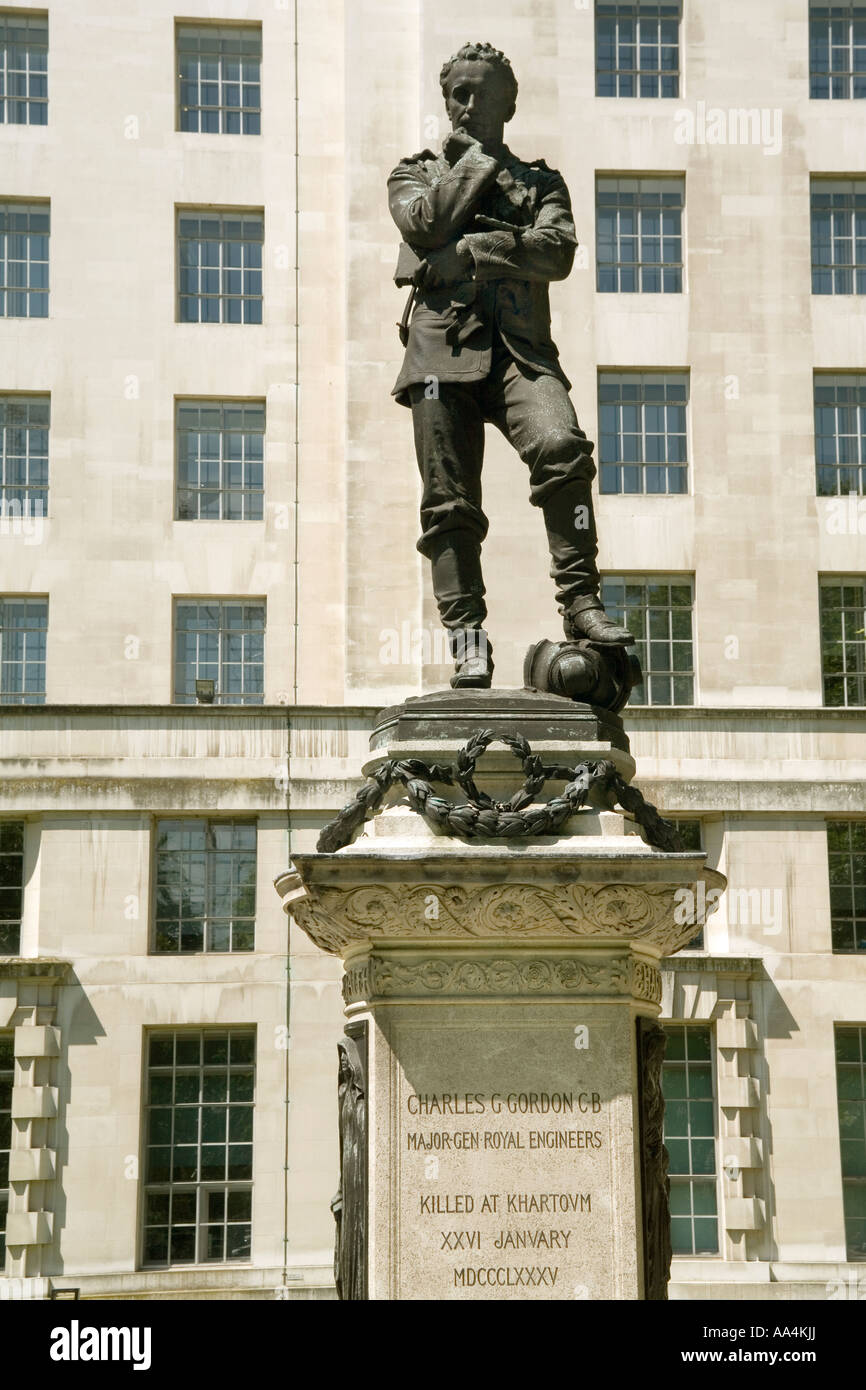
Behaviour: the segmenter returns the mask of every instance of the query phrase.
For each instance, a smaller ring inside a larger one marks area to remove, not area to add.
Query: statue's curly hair
[[[518,83],[510,62],[503,52],[486,43],[466,43],[443,64],[440,73],[440,84],[443,94],[447,96],[447,81],[454,65],[463,61],[482,61],[499,70],[508,87],[513,101],[517,101]]]

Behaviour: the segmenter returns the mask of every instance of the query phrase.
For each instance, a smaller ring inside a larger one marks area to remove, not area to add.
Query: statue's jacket
[[[420,260],[432,251],[464,238],[473,256],[474,278],[433,292],[418,290],[411,320],[404,362],[392,394],[408,405],[407,387],[414,383],[479,381],[490,372],[494,324],[511,355],[534,371],[555,375],[568,386],[550,330],[549,281],[564,279],[571,269],[577,244],[568,190],[560,174],[539,161],[522,162],[506,148],[498,160],[473,145],[453,164],[427,150],[401,161],[388,180],[390,211],[405,242]]]

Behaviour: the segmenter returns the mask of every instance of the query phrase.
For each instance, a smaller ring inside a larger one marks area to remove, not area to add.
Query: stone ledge
[[[62,983],[73,968],[71,961],[54,958],[40,958],[0,957],[0,979],[19,979],[57,983]]]
[[[272,1300],[279,1298],[296,1299],[332,1299],[336,1297],[331,1266],[306,1265],[288,1269],[288,1282],[284,1285],[282,1268],[274,1266],[257,1267],[249,1265],[216,1269],[207,1265],[166,1270],[145,1270],[76,1275],[73,1271],[51,1279],[53,1289],[79,1288],[81,1299],[167,1300],[238,1298]]]
[[[14,1085],[12,1089],[11,1106],[12,1119],[25,1120],[57,1118],[58,1088],[50,1085]]]
[[[212,723],[222,719],[233,722],[244,719],[262,719],[285,722],[287,718],[334,719],[369,719],[371,723],[384,710],[381,701],[355,704],[266,704],[255,706],[152,704],[67,704],[54,702],[41,705],[0,706],[0,724],[25,719],[48,721],[58,718],[107,716],[112,717],[201,719]],[[861,708],[827,707],[819,704],[795,706],[721,706],[717,705],[649,706],[627,705],[622,713],[629,724],[673,728],[716,720],[721,725],[748,724],[801,721],[821,725],[839,723],[861,725],[866,730],[866,710]],[[407,699],[426,699],[407,695]]]
[[[25,1059],[56,1058],[60,1055],[59,1036],[59,1029],[53,1026],[28,1024],[16,1027],[14,1038],[14,1053],[16,1058]]]
[[[721,1049],[743,1051],[758,1050],[760,1046],[756,1025],[752,1019],[726,1015],[718,1018],[716,1025],[717,1046]]]
[[[776,777],[722,780],[713,778],[701,779],[645,775],[640,778],[641,791],[650,802],[663,807],[667,817],[710,817],[728,814],[753,815],[785,814],[795,816],[831,814],[866,811],[866,786],[862,780],[843,781],[827,780],[825,764],[815,758],[814,781],[796,777],[789,780]],[[707,757],[708,764],[716,760]]]
[[[659,963],[661,971],[713,973],[728,976],[737,976],[747,979],[762,979],[764,975],[764,965],[762,957],[740,957],[689,955],[679,955],[663,957]]]
[[[728,1283],[721,1281],[710,1284],[676,1282],[672,1279],[668,1287],[669,1301],[740,1301],[745,1302],[762,1301],[812,1301],[818,1299],[826,1300],[829,1296],[823,1283],[800,1284],[786,1283]]]
[[[55,1178],[55,1167],[53,1151],[45,1147],[16,1150],[11,1150],[9,1162],[9,1178],[12,1183],[27,1183],[51,1181]]]
[[[46,1245],[51,1243],[53,1228],[53,1213],[45,1211],[29,1212],[17,1212],[9,1211],[7,1218],[6,1242],[9,1247]]]
[[[721,1076],[718,1081],[718,1102],[721,1109],[756,1109],[760,1107],[760,1093],[757,1079],[747,1076]],[[752,1229],[751,1226],[733,1225],[734,1229]]]
[[[765,1222],[764,1202],[760,1199],[755,1197],[726,1197],[724,1203],[724,1221],[725,1229],[731,1231],[757,1231],[763,1229]]]

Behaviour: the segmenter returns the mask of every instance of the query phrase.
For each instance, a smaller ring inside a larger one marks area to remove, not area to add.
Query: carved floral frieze
[[[595,938],[645,942],[669,954],[694,936],[694,924],[678,924],[675,918],[677,888],[669,884],[567,884],[551,886],[512,882],[490,885],[446,885],[424,882],[416,884],[369,884],[341,887],[316,885],[293,894],[288,905],[297,922],[323,951],[344,955],[347,949],[365,942],[415,938],[423,941],[505,939],[513,940]]]
[[[348,967],[342,984],[345,1004],[378,999],[455,996],[496,997],[594,996],[627,995],[658,1004],[661,997],[661,973],[651,964],[625,955],[604,960],[565,956],[540,958],[474,954],[470,957],[456,953],[441,956],[405,958],[373,955]]]

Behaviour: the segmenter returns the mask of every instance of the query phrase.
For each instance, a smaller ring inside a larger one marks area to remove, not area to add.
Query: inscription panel
[[[595,1299],[616,1297],[611,1261],[618,1238],[614,1218],[614,1193],[618,1185],[633,1183],[632,1149],[621,1144],[622,1117],[631,1115],[627,1081],[630,1053],[627,1045],[618,1060],[613,1045],[621,1032],[613,1020],[583,1022],[569,1009],[562,1023],[497,1027],[494,1022],[423,1029],[400,1026],[394,1031],[399,1061],[393,1112],[397,1185],[397,1297],[435,1299]]]

